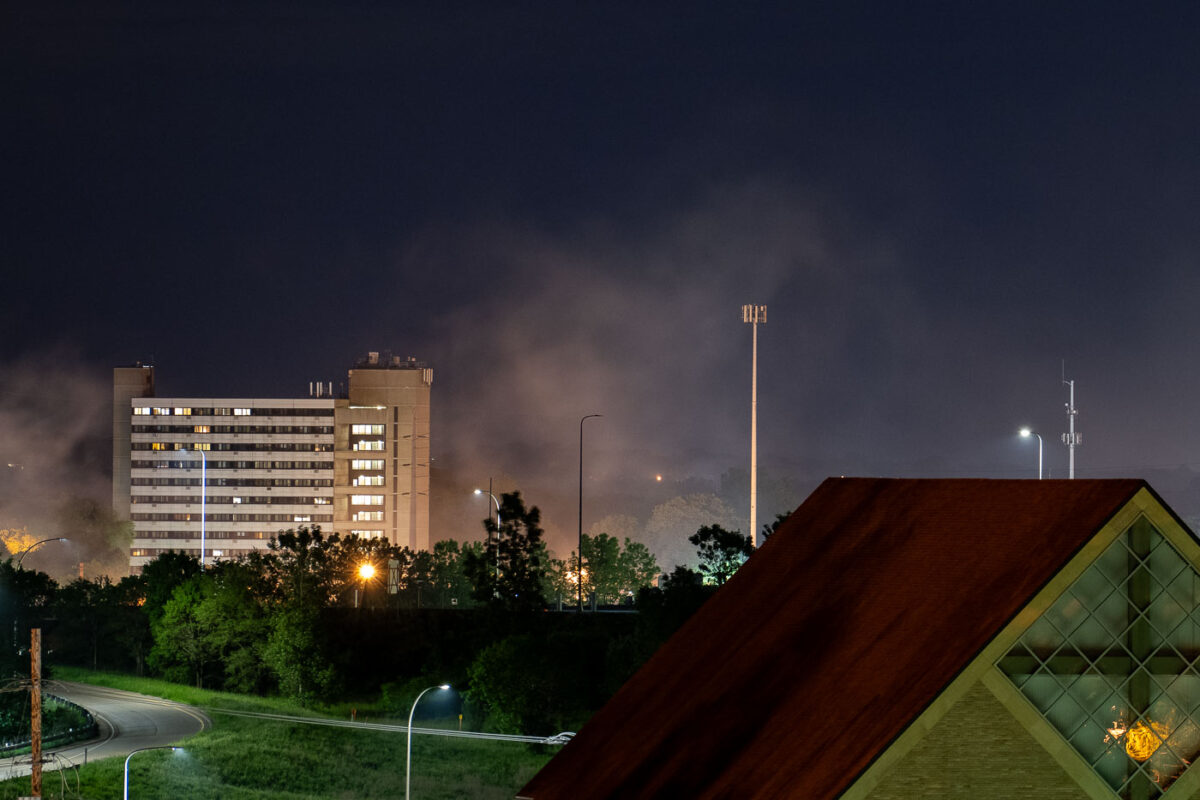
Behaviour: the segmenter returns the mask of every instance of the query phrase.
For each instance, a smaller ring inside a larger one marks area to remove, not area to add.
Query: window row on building
[[[146,547],[136,547],[131,550],[131,557],[153,559],[164,553],[176,553],[193,556],[197,558],[201,556],[200,548],[188,548],[166,547],[162,548]],[[206,549],[204,556],[210,559],[219,558],[233,559],[254,552],[260,548],[248,548],[226,549],[222,548],[214,549]]]
[[[159,451],[198,450],[228,452],[333,452],[334,448],[332,443],[292,442],[185,442],[160,441],[156,442],[131,442],[131,451]]]
[[[206,522],[276,522],[287,523],[332,522],[333,514],[299,514],[205,513]],[[130,517],[133,522],[154,521],[183,521],[200,522],[200,514],[185,512],[149,512],[147,513],[132,513]],[[136,535],[141,535],[140,529]]]
[[[212,460],[207,462],[207,470],[228,469],[292,469],[333,470],[333,461],[240,461]],[[194,460],[131,460],[131,469],[199,469],[202,465]]]
[[[230,425],[226,424],[156,425],[141,424],[131,426],[131,433],[175,433],[179,434],[196,433],[231,434],[321,435],[332,435],[334,426],[328,425]]]
[[[249,505],[329,505],[332,501],[330,496],[322,495],[315,496],[309,495],[302,496],[282,495],[250,496],[206,495],[205,502],[210,505],[244,504]],[[132,495],[131,504],[199,504],[202,498],[195,495]]]
[[[275,417],[296,416],[329,417],[335,416],[333,408],[257,408],[235,407],[181,407],[159,406],[133,406],[133,416],[254,416],[258,417],[267,416]]]
[[[266,540],[277,534],[261,531],[234,531],[206,530],[206,539],[211,540],[238,539],[260,540]],[[138,538],[159,539],[178,539],[182,540],[199,538],[199,532],[193,529],[181,531],[173,530],[147,530],[138,532]]]
[[[311,478],[246,478],[208,477],[206,482],[208,487],[276,487],[281,488],[304,487],[329,488],[333,486],[333,479]],[[202,479],[198,477],[131,477],[130,486],[168,486],[201,487]]]

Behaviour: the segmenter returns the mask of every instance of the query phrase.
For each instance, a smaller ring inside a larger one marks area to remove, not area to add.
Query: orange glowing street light
[[[360,580],[364,597],[365,597],[365,584],[376,576],[376,568],[371,562],[362,562],[357,569],[357,574]],[[359,608],[359,588],[355,587],[355,608]]]

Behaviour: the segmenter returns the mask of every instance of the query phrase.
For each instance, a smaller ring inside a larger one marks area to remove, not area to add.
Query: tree
[[[472,552],[467,554],[465,568],[473,589],[472,597],[478,602],[511,610],[533,610],[543,608],[546,604],[542,591],[542,584],[546,569],[539,510],[535,505],[527,510],[519,492],[502,494],[499,516],[504,522],[499,528],[491,518],[484,521],[487,538],[481,557]]]
[[[197,688],[203,688],[205,672],[214,658],[214,654],[205,636],[205,628],[197,613],[206,592],[211,589],[209,578],[198,574],[176,588],[158,616],[152,623],[154,643],[149,655],[150,666],[168,679],[177,682],[192,681]]]
[[[743,535],[738,531],[729,531],[717,525],[708,525],[700,528],[696,533],[689,537],[689,542],[696,546],[700,564],[700,570],[706,580],[721,586],[728,580],[754,551],[753,543],[750,537]]]
[[[429,573],[430,589],[430,600],[428,604],[437,607],[467,607],[471,601],[471,586],[464,571],[466,552],[474,552],[477,556],[482,557],[482,544],[474,543],[460,546],[456,540],[445,540],[435,543],[431,552],[431,561]]]
[[[156,558],[144,565],[140,577],[140,583],[144,600],[143,607],[151,623],[156,620],[178,586],[200,573],[200,565],[198,559],[193,556],[175,552],[160,553]]]
[[[763,542],[776,532],[785,521],[790,517],[790,513],[781,513],[776,515],[775,521],[763,525],[762,532],[762,536]]]
[[[661,569],[649,549],[643,544],[626,538],[624,542],[624,548],[620,556],[619,565],[624,585],[622,591],[634,595],[643,587],[652,586],[661,573]]]
[[[694,566],[694,551],[688,547],[688,537],[702,526],[716,525],[731,529],[738,525],[737,518],[727,504],[713,494],[692,494],[673,498],[655,508],[646,526],[646,537],[644,541],[666,569],[670,569],[679,564]]]

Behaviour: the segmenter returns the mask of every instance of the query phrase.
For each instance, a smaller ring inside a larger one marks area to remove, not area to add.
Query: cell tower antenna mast
[[[1074,404],[1074,380],[1066,380],[1064,368],[1063,384],[1069,387],[1069,400],[1066,406],[1069,428],[1068,432],[1062,435],[1062,442],[1067,445],[1069,453],[1069,479],[1075,479],[1075,448],[1082,444],[1082,434],[1075,431],[1075,418],[1078,412]]]

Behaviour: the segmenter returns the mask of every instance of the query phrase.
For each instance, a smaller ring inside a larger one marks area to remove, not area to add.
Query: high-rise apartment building
[[[209,560],[239,556],[259,547],[281,530],[307,525],[368,538],[381,538],[418,551],[429,548],[429,457],[431,369],[413,359],[385,358],[374,352],[350,370],[347,390],[338,397],[318,386],[308,398],[282,399],[160,398],[155,395],[153,367],[142,366],[114,369],[114,510],[135,526],[130,567],[135,571],[164,551],[178,551]]]

